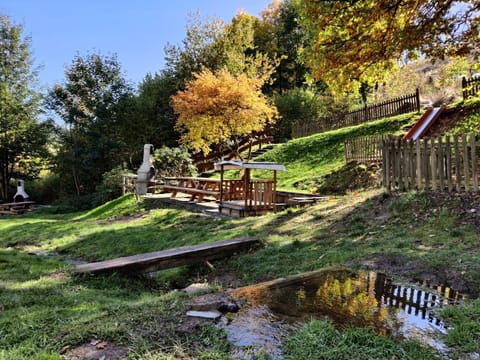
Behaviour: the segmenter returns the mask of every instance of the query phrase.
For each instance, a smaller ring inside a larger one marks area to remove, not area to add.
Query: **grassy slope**
[[[62,346],[82,344],[95,337],[130,347],[131,358],[160,359],[172,357],[195,358],[228,358],[228,350],[215,331],[208,327],[189,337],[177,334],[174,330],[182,318],[184,295],[170,291],[170,286],[182,286],[196,280],[221,278],[226,272],[235,278],[234,285],[240,285],[334,265],[369,266],[407,277],[425,276],[439,283],[453,284],[478,294],[480,287],[480,247],[477,227],[459,222],[459,213],[424,193],[390,196],[374,191],[334,199],[307,209],[295,209],[256,218],[238,219],[217,219],[171,207],[148,210],[145,203],[136,204],[132,197],[123,197],[87,213],[63,215],[45,211],[22,216],[0,218],[0,359],[58,358]],[[163,272],[156,278],[125,279],[119,276],[103,277],[71,277],[63,258],[96,260],[252,234],[266,241],[266,246],[253,253],[242,254],[231,259],[215,262],[215,270],[181,268]],[[320,174],[341,165],[341,144],[344,138],[364,134],[365,129],[357,127],[295,140],[264,158],[286,163],[290,171],[280,181],[288,188],[300,179]],[[375,131],[399,130],[410,118],[371,124]],[[58,256],[48,257],[27,254],[39,250],[58,252]],[[451,344],[458,347],[458,355],[475,347],[475,337],[468,347],[460,347],[453,338]],[[464,323],[461,312],[449,315],[456,325]],[[467,314],[478,314],[479,302],[466,309]],[[461,197],[451,200],[452,205],[463,203]],[[293,168],[298,172],[298,179],[292,178]],[[297,356],[290,346],[292,359]],[[478,331],[473,320],[473,332]]]
[[[279,146],[260,157],[256,160],[273,161],[286,164],[287,168],[287,172],[279,172],[278,177],[279,187],[286,190],[297,190],[298,186],[296,184],[311,180],[313,178],[318,178],[327,174],[341,167],[344,163],[344,152],[343,144],[344,140],[361,136],[389,134],[395,134],[402,133],[402,128],[413,123],[420,116],[415,113],[411,113],[383,120],[376,121],[362,125],[340,129],[293,140],[285,144]]]

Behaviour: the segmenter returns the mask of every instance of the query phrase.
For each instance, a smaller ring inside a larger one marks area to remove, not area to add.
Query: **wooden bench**
[[[16,215],[31,211],[32,207],[32,205],[36,202],[32,201],[22,201],[24,202],[20,202],[6,203],[0,204],[0,214],[9,215]]]
[[[218,179],[201,178],[191,177],[180,177],[176,178],[169,178],[165,179],[165,183],[161,188],[166,191],[172,192],[171,198],[174,198],[177,194],[179,192],[191,195],[190,201],[194,201],[196,198],[198,202],[201,202],[205,196],[211,196],[217,199],[220,197],[220,193],[221,181]],[[171,184],[171,182],[176,182],[176,185]]]

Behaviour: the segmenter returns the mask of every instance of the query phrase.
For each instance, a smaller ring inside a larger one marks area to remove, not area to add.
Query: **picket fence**
[[[315,122],[299,123],[292,124],[292,138],[302,137],[330,130],[357,125],[375,120],[420,110],[420,96],[418,88],[415,93],[391,99],[378,103],[363,107],[363,108],[346,113],[337,115],[330,118],[322,118]]]
[[[381,135],[377,136],[369,136],[361,137],[350,139],[344,140],[344,150],[345,162],[348,163],[354,161],[360,163],[374,163],[382,161],[382,141],[385,137]]]
[[[430,189],[440,191],[466,191],[479,192],[479,170],[480,168],[479,141],[475,135],[451,136],[417,140],[416,141],[400,138],[388,138],[382,140],[382,171],[383,185],[386,190]]]
[[[480,90],[480,76],[475,76],[477,77],[472,77],[468,79],[465,77],[462,78],[462,89],[463,99],[465,100],[471,97],[476,95]]]

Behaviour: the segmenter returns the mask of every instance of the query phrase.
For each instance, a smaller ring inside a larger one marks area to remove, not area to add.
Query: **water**
[[[442,320],[437,316],[438,310],[445,306],[457,303],[463,299],[462,295],[446,287],[432,287],[427,284],[403,284],[394,282],[384,274],[371,271],[352,272],[344,269],[326,270],[303,274],[285,279],[280,279],[233,290],[232,295],[235,300],[247,303],[225,328],[229,339],[235,346],[243,347],[247,346],[265,349],[266,353],[277,354],[272,358],[281,359],[281,338],[293,324],[304,323],[313,318],[321,319],[329,318],[339,327],[352,326],[373,328],[377,333],[407,339],[416,339],[435,348],[440,352],[445,352],[445,347],[439,338],[439,334],[445,334],[447,330]]]

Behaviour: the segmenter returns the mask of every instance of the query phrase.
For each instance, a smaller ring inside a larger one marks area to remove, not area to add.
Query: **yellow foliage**
[[[179,115],[176,126],[182,134],[181,142],[190,145],[195,151],[201,151],[205,154],[209,153],[211,144],[220,144],[255,131],[262,131],[268,123],[273,123],[277,116],[277,110],[273,105],[269,104],[266,97],[262,94],[261,88],[265,80],[259,77],[250,77],[245,74],[233,75],[224,68],[213,73],[209,69],[205,69],[196,75],[194,79],[188,83],[185,91],[180,91],[171,98],[174,111]]]

